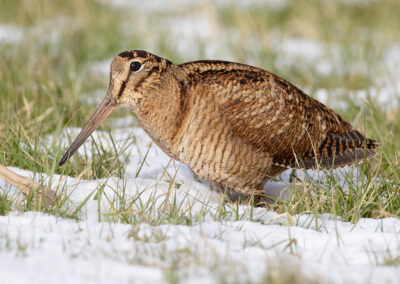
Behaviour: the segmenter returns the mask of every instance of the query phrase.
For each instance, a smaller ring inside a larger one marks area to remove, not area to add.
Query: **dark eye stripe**
[[[118,95],[118,99],[119,98],[121,97],[124,90],[125,90],[127,78],[126,80],[122,82]]]

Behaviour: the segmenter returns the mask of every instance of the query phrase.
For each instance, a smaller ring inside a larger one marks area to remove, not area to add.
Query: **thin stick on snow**
[[[45,197],[47,202],[50,204],[56,199],[56,193],[51,189],[46,186],[42,185],[34,180],[28,177],[20,176],[22,175],[17,174],[4,166],[0,164],[0,179],[2,179],[19,190],[26,195],[28,195],[32,192],[37,191],[35,192],[39,193],[40,199],[43,195]]]

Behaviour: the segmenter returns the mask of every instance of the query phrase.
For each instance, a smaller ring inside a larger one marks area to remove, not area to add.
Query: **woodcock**
[[[365,137],[331,109],[307,95],[289,82],[263,69],[238,63],[211,60],[190,62],[178,65],[148,52],[138,50],[121,52],[111,62],[110,81],[107,95],[60,161],[60,165],[64,164],[69,158],[113,110],[120,105],[127,105],[135,114],[141,126],[158,146],[171,157],[186,164],[201,178],[237,196],[259,196],[263,194],[263,185],[267,180],[288,168],[321,168],[340,167],[359,162],[374,155],[377,142]]]

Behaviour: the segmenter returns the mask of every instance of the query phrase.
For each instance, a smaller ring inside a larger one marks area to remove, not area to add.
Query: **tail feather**
[[[280,163],[280,166],[283,166],[293,168],[314,169],[319,167],[322,168],[335,168],[347,166],[353,164],[359,163],[374,156],[377,153],[373,150],[380,144],[376,141],[365,137],[359,132],[353,129],[350,132],[342,134],[336,133],[329,133],[325,139],[320,145],[319,148],[302,155],[297,155],[296,159],[291,161],[288,163]]]
[[[311,169],[322,168],[338,168],[360,163],[367,159],[373,157],[376,153],[374,150],[365,148],[366,149],[362,149],[358,148],[359,149],[348,149],[343,152],[337,154],[329,157],[323,156],[320,158],[314,159],[316,158],[310,158],[302,160],[298,160],[292,163],[290,167],[295,168]]]
[[[367,149],[374,149],[378,146],[377,142],[371,139],[365,138],[361,133],[356,130],[353,130],[345,134],[329,133],[325,139],[321,144],[317,152],[317,157],[319,158],[323,156],[329,157],[335,154],[338,154],[350,149],[366,148]]]

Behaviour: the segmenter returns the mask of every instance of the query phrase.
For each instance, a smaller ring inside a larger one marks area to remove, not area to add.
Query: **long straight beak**
[[[102,102],[81,131],[76,138],[64,155],[60,161],[59,166],[62,166],[78,149],[83,143],[92,133],[102,122],[116,107],[118,105],[110,99],[108,94]]]

